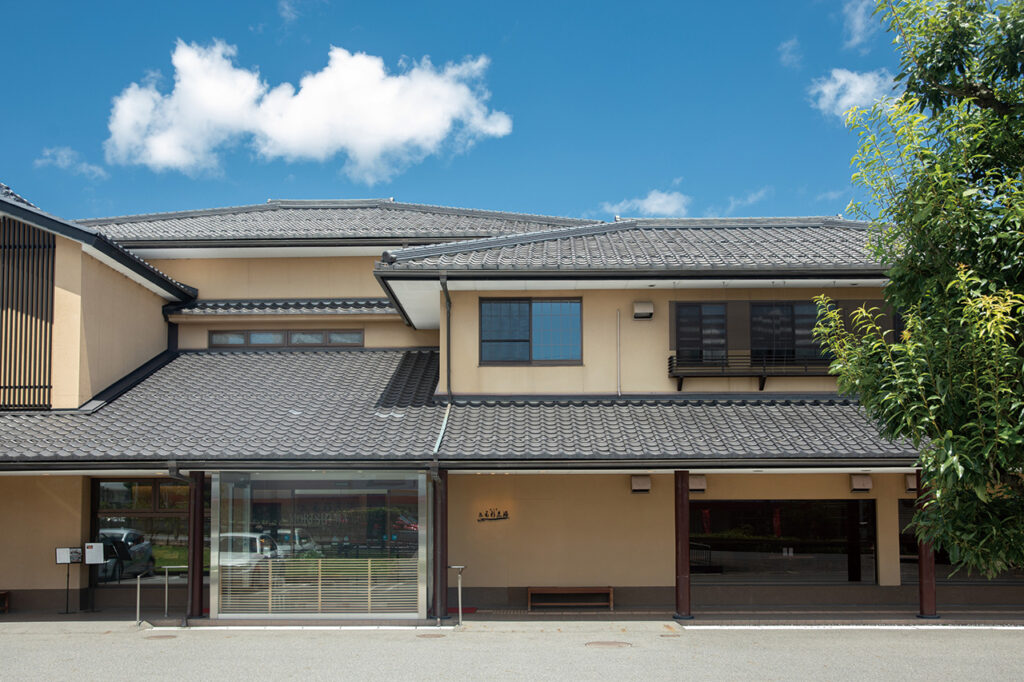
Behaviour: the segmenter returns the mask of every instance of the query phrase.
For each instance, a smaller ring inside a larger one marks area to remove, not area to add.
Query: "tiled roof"
[[[822,217],[802,218],[685,219],[637,220],[575,227],[446,244],[411,247],[385,253],[378,271],[384,274],[406,270],[489,271],[605,271],[656,272],[829,270],[880,271],[880,266],[866,253],[867,223]]]
[[[440,454],[441,458],[480,460],[580,460],[687,459],[705,460],[812,460],[915,459],[915,452],[909,445],[888,442],[881,437],[856,404],[845,400],[799,400],[739,399],[735,400],[479,401],[457,406],[452,410]]]
[[[438,378],[437,350],[356,350],[287,352],[207,352],[182,354],[109,404],[92,413],[0,413],[0,462],[230,460],[393,462],[430,460],[446,408],[433,400]],[[882,440],[855,404],[842,400],[746,398],[728,400],[666,399],[567,399],[460,401],[452,406],[438,457],[448,461],[526,462],[552,460],[630,463],[663,460],[701,460],[732,463],[758,461],[857,463],[869,460],[908,465],[915,457],[911,447]]]
[[[397,314],[387,297],[375,298],[307,299],[275,299],[253,300],[224,299],[218,300],[197,300],[183,306],[167,306],[165,311],[169,314],[196,316],[218,316],[272,314],[277,315],[331,315],[354,314]]]
[[[213,209],[80,220],[79,224],[88,225],[123,243],[174,241],[336,239],[397,240],[404,238],[457,239],[528,232],[589,223],[593,221],[545,216],[401,203],[383,200],[297,201],[272,200],[264,204]]]
[[[33,460],[317,460],[418,459],[429,458],[443,418],[444,407],[405,400],[405,407],[377,407],[378,402],[407,353],[403,351],[356,350],[352,351],[268,352],[211,352],[183,354],[113,402],[92,414],[0,414],[0,459]]]

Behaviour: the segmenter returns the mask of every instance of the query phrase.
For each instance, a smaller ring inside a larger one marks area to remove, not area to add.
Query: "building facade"
[[[916,497],[915,454],[909,444],[885,442],[852,399],[841,397],[813,337],[814,297],[825,292],[845,310],[868,303],[896,330],[900,320],[881,302],[886,271],[867,256],[865,224],[833,218],[630,220],[610,223],[398,203],[393,201],[271,201],[264,205],[68,222],[10,196],[0,199],[3,303],[0,333],[0,504],[18,550],[0,558],[0,585],[17,609],[63,605],[66,567],[54,564],[54,548],[103,542],[104,563],[72,566],[70,582],[82,606],[102,607],[133,601],[136,575],[154,604],[163,599],[164,570],[174,576],[174,601],[193,618],[427,619],[448,613],[450,565],[463,565],[467,605],[503,609],[569,603],[670,610],[683,617],[705,608],[888,604],[918,610],[919,570],[934,565],[905,530]],[[1024,603],[1015,575],[983,589],[964,577],[949,579],[939,557],[939,602]]]

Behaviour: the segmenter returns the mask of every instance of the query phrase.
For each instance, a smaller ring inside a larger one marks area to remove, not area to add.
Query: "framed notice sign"
[[[56,548],[56,564],[74,564],[81,563],[83,556],[81,547],[65,547],[63,548]]]

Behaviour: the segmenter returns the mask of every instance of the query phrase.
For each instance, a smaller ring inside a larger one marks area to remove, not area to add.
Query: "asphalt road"
[[[467,624],[464,629],[371,630],[333,629],[271,630],[155,629],[116,622],[58,623],[0,623],[0,680],[324,679],[393,680],[480,679],[579,680],[636,679],[796,680],[847,679],[1011,680],[1024,678],[1024,628],[752,629],[690,629],[665,621],[579,622],[495,622]]]

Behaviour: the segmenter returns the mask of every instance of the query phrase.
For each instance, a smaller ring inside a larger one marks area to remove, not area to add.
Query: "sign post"
[[[59,547],[55,549],[55,562],[58,566],[62,564],[66,565],[66,596],[65,611],[59,613],[66,615],[70,613],[70,564],[81,564],[83,556],[81,547]]]

